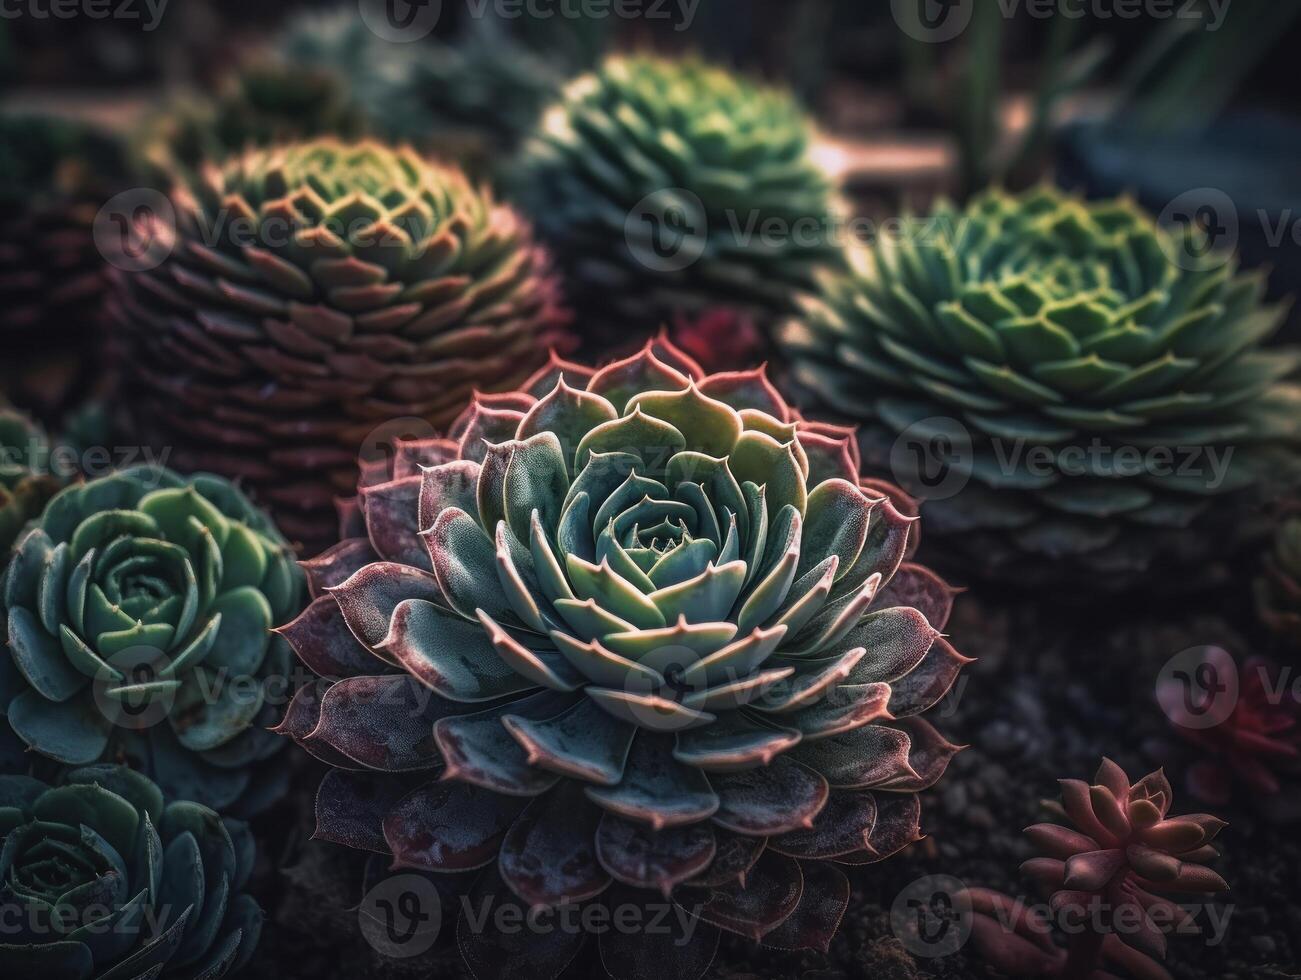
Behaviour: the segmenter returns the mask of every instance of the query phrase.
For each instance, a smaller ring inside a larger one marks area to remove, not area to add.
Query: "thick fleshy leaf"
[[[768,846],[781,853],[800,859],[820,859],[831,858],[869,848],[869,841],[876,822],[878,809],[875,794],[865,791],[839,791],[831,793],[826,805],[814,820],[812,827],[796,829],[772,839]]]
[[[824,862],[803,862],[800,866],[803,875],[804,885],[799,904],[791,915],[776,928],[764,934],[761,942],[766,946],[795,950],[810,950],[826,954],[848,906],[851,885],[845,875],[835,867]]]
[[[794,758],[824,775],[833,788],[842,789],[865,788],[885,783],[901,777],[919,778],[909,765],[908,757],[911,743],[908,735],[903,731],[878,725],[870,725],[826,738],[803,742],[790,751]]]
[[[754,836],[776,836],[798,828],[811,828],[828,799],[829,791],[825,777],[783,755],[775,759],[771,765],[742,772],[714,775],[710,781],[720,800],[719,808],[712,818],[715,823],[736,833]]]
[[[635,725],[616,719],[587,697],[556,717],[536,720],[509,715],[503,715],[502,723],[526,752],[528,763],[587,782],[610,786],[620,781],[636,729]]]
[[[428,554],[419,537],[419,512],[422,490],[422,476],[412,476],[375,486],[362,488],[359,494],[369,539],[376,553],[384,560],[412,566],[432,571]]]
[[[532,800],[511,826],[501,845],[499,874],[519,899],[531,907],[552,907],[582,902],[595,897],[610,884],[610,875],[597,860],[595,839],[602,812],[585,799],[575,784],[565,781],[551,791]]]
[[[348,678],[332,686],[321,700],[318,726],[310,738],[326,743],[347,757],[369,768],[392,772],[432,769],[441,763],[433,737],[433,724],[440,718],[464,711],[466,707],[437,697],[411,677],[400,675]]]
[[[636,888],[658,890],[667,897],[675,886],[694,877],[709,866],[716,854],[716,836],[710,825],[703,822],[681,827],[665,828],[657,831],[607,812],[602,819],[596,835],[596,853],[603,867],[617,880]]]
[[[573,703],[573,699],[548,691],[474,713],[440,719],[434,725],[434,736],[447,768],[445,778],[462,780],[495,792],[523,796],[538,795],[555,784],[560,776],[529,764],[527,751],[519,745],[502,722],[504,715],[535,719],[554,717]]]
[[[464,871],[490,864],[497,858],[505,835],[526,805],[526,799],[496,793],[463,783],[444,779],[426,784],[410,792],[388,811],[383,820],[383,835],[394,857],[393,866],[444,872]]]
[[[306,666],[321,677],[338,678],[385,672],[392,667],[378,659],[361,644],[348,626],[340,606],[333,596],[324,595],[316,598],[294,621],[274,631],[285,638]]]
[[[698,915],[706,922],[758,942],[788,918],[799,905],[804,889],[804,879],[797,861],[767,850],[747,873],[744,885],[719,886],[713,889]]]
[[[384,820],[388,813],[412,788],[408,780],[388,774],[346,772],[336,769],[325,774],[317,794],[315,838],[358,849],[384,854],[391,853],[384,835]]]
[[[605,809],[628,819],[648,824],[655,830],[687,824],[706,819],[718,811],[719,799],[702,773],[678,762],[673,756],[673,737],[643,731],[635,739],[620,782],[612,787],[589,787],[585,790],[589,798]]]
[[[360,643],[373,650],[389,635],[391,618],[397,606],[406,600],[419,599],[433,602],[442,601],[442,592],[434,576],[421,570],[392,563],[379,562],[369,565],[354,574],[342,585],[329,590],[329,594],[338,604],[348,626]]]

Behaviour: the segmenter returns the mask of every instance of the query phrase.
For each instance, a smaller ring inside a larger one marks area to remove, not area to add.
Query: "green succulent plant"
[[[716,307],[734,307],[761,319],[790,312],[793,292],[812,284],[815,270],[844,264],[836,226],[839,209],[832,183],[813,159],[811,124],[788,92],[758,85],[694,59],[674,61],[647,56],[612,56],[596,70],[569,83],[560,102],[549,109],[525,147],[515,179],[518,199],[554,248],[572,284],[584,328],[600,336],[626,336],[629,329],[656,330],[678,313],[695,315]]]
[[[0,341],[5,347],[0,363],[0,397],[38,414],[46,425],[54,425],[70,407],[109,380],[104,355],[104,325],[100,311],[108,283],[108,267],[96,246],[93,229],[98,210],[125,182],[126,156],[117,139],[92,127],[46,116],[0,114]]]
[[[546,106],[556,99],[567,76],[565,55],[549,47],[545,56],[529,48],[501,23],[490,18],[474,18],[456,40],[405,44],[386,41],[371,31],[351,6],[324,12],[308,12],[291,19],[274,48],[289,63],[336,74],[363,109],[374,134],[389,140],[411,143],[446,160],[454,160],[474,174],[494,176],[532,128]]]
[[[363,135],[367,128],[366,116],[341,77],[323,68],[306,66],[265,55],[251,58],[222,79],[214,96],[184,92],[144,119],[132,142],[136,166],[146,177],[168,183],[183,172],[196,172],[206,161],[219,161],[248,149],[328,135],[349,139]]]
[[[335,539],[334,498],[352,489],[358,452],[374,429],[396,418],[413,418],[441,428],[458,414],[473,391],[511,388],[545,361],[547,347],[567,344],[569,315],[561,305],[559,280],[525,220],[452,168],[430,163],[408,148],[325,139],[235,156],[177,188],[175,243],[163,265],[119,278],[118,318],[130,351],[128,383],[138,431],[155,447],[173,447],[172,462],[184,471],[205,470],[241,479],[293,540],[322,547]],[[172,231],[160,223],[158,241]]]
[[[170,797],[199,801],[224,812],[253,813],[273,801],[286,786],[284,768],[266,764],[281,744],[265,730],[288,676],[289,650],[269,629],[295,615],[303,582],[289,548],[269,521],[229,481],[206,475],[183,478],[168,470],[141,466],[68,488],[55,497],[17,545],[0,594],[7,621],[8,648],[2,706],[12,729],[32,751],[68,766],[128,760],[160,784]]]
[[[1263,305],[1264,273],[1238,274],[1233,258],[1213,252],[1197,260],[1198,239],[1165,230],[1128,199],[1091,203],[1045,188],[1016,197],[992,190],[960,209],[945,204],[859,255],[854,275],[826,278],[780,332],[795,383],[807,396],[864,425],[866,453],[876,466],[890,465],[906,489],[927,497],[928,530],[948,537],[944,551],[977,573],[1025,584],[1087,580],[1092,588],[1123,588],[1143,579],[1148,587],[1182,587],[1213,580],[1246,529],[1235,503],[1266,491],[1271,478],[1295,470],[1301,445],[1301,388],[1286,381],[1301,361],[1296,350],[1261,346],[1281,322],[1285,309]]]
[[[42,429],[21,413],[0,407],[0,575],[7,564],[13,544],[26,524],[38,515],[48,500],[59,490],[59,480],[48,470],[50,445]]]
[[[255,844],[247,826],[192,802],[166,800],[158,785],[124,766],[98,765],[74,769],[52,786],[26,776],[0,775],[0,837],[4,844],[0,866],[0,910],[5,914],[5,935],[0,947],[0,970],[8,977],[40,977],[55,980],[212,980],[242,969],[258,943],[263,915],[256,902],[243,891],[252,868]]]
[[[556,360],[512,395],[478,399],[444,438],[402,443],[389,469],[364,472],[357,510],[366,530],[305,565],[316,599],[283,633],[322,682],[302,687],[280,729],[333,767],[318,795],[318,837],[380,853],[386,865],[454,876],[480,900],[531,908],[591,902],[655,907],[670,899],[702,920],[694,934],[663,941],[613,929],[599,936],[601,962],[614,977],[698,977],[708,968],[723,929],[781,948],[826,949],[848,902],[849,884],[837,866],[878,862],[919,838],[919,791],[937,782],[957,749],[920,716],[944,696],[967,661],[940,636],[954,593],[933,573],[906,560],[916,526],[898,489],[861,479],[850,432],[801,419],[757,370],[709,375],[661,339],[632,357],[595,371]],[[505,976],[526,957],[531,976],[554,977],[570,962],[586,936],[565,929],[528,937],[527,946],[492,924],[477,928],[460,920],[460,950],[477,977]]]

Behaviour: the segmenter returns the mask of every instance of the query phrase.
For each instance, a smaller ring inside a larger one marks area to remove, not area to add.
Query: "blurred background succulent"
[[[11,728],[33,752],[67,766],[126,760],[156,781],[170,797],[196,801],[239,816],[259,811],[285,791],[288,774],[272,758],[284,743],[265,730],[280,710],[275,701],[288,696],[289,649],[269,629],[292,618],[301,607],[302,577],[290,550],[271,523],[229,482],[209,475],[184,478],[161,468],[138,467],[68,488],[55,497],[15,547],[2,594],[10,656],[2,705]]]
[[[0,576],[7,565],[12,546],[27,523],[39,515],[46,503],[59,489],[60,482],[50,470],[49,443],[44,431],[26,415],[0,406]]]
[[[280,729],[333,767],[318,795],[318,837],[382,853],[393,867],[459,874],[477,898],[525,908],[591,901],[662,907],[667,897],[702,920],[698,929],[661,938],[611,930],[600,936],[600,960],[614,977],[700,977],[712,961],[721,929],[783,949],[826,949],[846,907],[850,885],[837,865],[867,865],[919,839],[919,791],[937,782],[957,749],[919,716],[944,696],[967,661],[941,637],[953,594],[934,574],[906,560],[914,524],[875,483],[862,483],[848,430],[806,422],[785,404],[760,370],[709,375],[663,339],[631,357],[594,371],[555,359],[512,395],[477,400],[443,438],[402,445],[386,482],[363,482],[359,511],[367,530],[305,565],[316,599],[283,633],[322,682],[301,689]],[[459,947],[476,976],[501,976],[526,961],[533,976],[555,976],[576,956],[585,936],[566,930],[522,936],[460,923]]]
[[[927,525],[972,572],[1041,588],[1045,582],[1085,582],[1090,589],[1119,590],[1142,578],[1149,590],[1204,585],[1225,578],[1224,562],[1256,523],[1221,501],[1256,499],[1298,466],[1301,443],[1301,387],[1286,380],[1301,363],[1297,350],[1264,346],[1286,311],[1261,304],[1265,280],[1260,274],[1238,275],[1231,255],[1198,252],[1206,238],[1166,230],[1126,199],[1089,203],[1044,187],[1017,197],[991,190],[961,209],[946,205],[877,241],[851,276],[826,278],[779,334],[792,363],[791,378],[804,396],[864,424],[865,453],[875,466],[890,467],[905,488],[930,499]]]
[[[192,802],[171,800],[149,779],[123,766],[99,765],[73,769],[53,786],[26,776],[0,775],[0,829],[4,858],[0,865],[0,906],[6,914],[5,942],[0,945],[0,968],[7,977],[43,977],[62,980],[163,978],[167,980],[212,980],[242,969],[259,941],[263,915],[256,901],[243,891],[252,868],[256,845],[246,825]]]
[[[1189,703],[1186,684],[1178,678],[1167,678],[1158,689],[1158,700],[1171,723],[1171,729],[1195,751],[1186,774],[1187,787],[1200,801],[1220,807],[1238,801],[1282,823],[1301,819],[1301,703],[1291,685],[1291,673],[1261,657],[1248,658],[1236,670],[1236,691],[1227,688],[1217,693],[1232,701],[1222,709],[1209,691],[1205,700]]]
[[[219,162],[253,148],[329,135],[347,140],[365,135],[367,120],[356,97],[338,75],[321,67],[294,64],[270,55],[252,56],[218,82],[216,94],[181,92],[142,120],[132,138],[133,164],[138,173],[167,190],[175,179],[197,172],[205,162]]]
[[[412,150],[326,139],[235,156],[180,187],[174,197],[176,242],[162,266],[119,279],[117,314],[129,342],[132,397],[138,431],[155,445],[174,447],[171,463],[184,470],[211,470],[243,481],[293,540],[319,546],[334,541],[333,497],[353,490],[358,452],[376,427],[403,417],[440,429],[457,416],[474,391],[510,390],[546,360],[548,347],[567,344],[569,318],[548,256],[518,213],[471,185],[459,170],[427,162]],[[158,241],[172,231],[160,222]]]
[[[1070,940],[1065,951],[1054,945],[1050,921],[1041,911],[1028,911],[1024,901],[984,889],[970,889],[961,896],[972,914],[972,938],[978,950],[990,964],[1009,976],[1059,977],[1075,980],[1121,975],[1166,980],[1171,976],[1159,963],[1165,956],[1168,932],[1197,933],[1196,916],[1160,893],[1205,895],[1227,891],[1229,885],[1207,864],[1219,855],[1210,843],[1227,824],[1210,814],[1169,815],[1173,793],[1162,771],[1153,772],[1131,786],[1123,769],[1105,758],[1092,784],[1077,779],[1061,779],[1062,799],[1044,804],[1060,823],[1039,823],[1024,831],[1040,855],[1024,863],[1021,870],[1049,893],[1051,920],[1070,926]],[[1094,909],[1106,910],[1105,923]]]
[[[812,283],[815,270],[843,264],[837,225],[838,205],[832,182],[812,157],[813,126],[788,91],[762,86],[696,59],[668,60],[650,56],[610,56],[596,70],[569,83],[560,102],[548,109],[523,151],[513,182],[520,201],[555,250],[570,280],[584,333],[593,341],[623,341],[668,324],[675,313],[697,315],[710,308],[734,306],[759,319],[789,312],[793,292]]]
[[[111,366],[106,354],[102,308],[108,269],[94,239],[94,220],[100,208],[125,182],[126,165],[123,151],[114,137],[90,126],[45,116],[0,114],[0,341],[4,352],[0,362],[0,395],[37,414],[49,425],[57,424],[66,410],[93,390],[102,390],[111,379]]]
[[[669,330],[669,336],[673,344],[690,356],[708,372],[713,373],[729,370],[740,364],[753,364],[762,362],[768,350],[768,335],[758,327],[753,318],[734,308],[707,309],[695,316],[679,314],[675,317]]]
[[[540,50],[508,21],[489,10],[468,20],[451,40],[428,39],[419,44],[388,41],[367,28],[352,5],[321,12],[306,11],[291,20],[273,46],[288,63],[334,74],[352,92],[375,136],[413,144],[442,160],[455,161],[475,176],[498,176],[509,157],[535,125],[544,108],[558,98],[564,82],[591,58],[591,49],[600,45],[599,37],[583,38],[571,19],[555,18],[546,33],[547,46]]]
[[[1265,558],[1263,571],[1254,584],[1258,617],[1274,635],[1282,648],[1293,652],[1301,650],[1301,505],[1293,504],[1284,513],[1277,524],[1270,552]]]

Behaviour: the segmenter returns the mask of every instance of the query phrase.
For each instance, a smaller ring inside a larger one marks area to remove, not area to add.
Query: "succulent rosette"
[[[49,117],[0,115],[0,346],[0,396],[38,414],[46,424],[56,424],[67,409],[109,380],[104,359],[105,329],[101,309],[108,282],[107,266],[96,245],[93,228],[97,213],[123,182],[126,166],[122,150],[114,138],[91,127]]]
[[[763,321],[792,312],[795,292],[812,286],[816,270],[845,266],[835,227],[841,208],[832,182],[811,154],[814,136],[810,121],[789,92],[760,85],[700,61],[617,55],[567,85],[560,101],[546,112],[523,149],[516,179],[519,199],[545,239],[552,244],[572,286],[580,311],[579,324],[596,339],[627,337],[630,328],[653,332],[679,313],[695,315],[715,307],[735,307]]]
[[[402,445],[386,483],[364,474],[357,512],[367,531],[305,564],[316,599],[283,633],[322,681],[298,694],[281,729],[335,768],[318,796],[318,836],[390,856],[393,867],[468,875],[478,898],[536,908],[587,902],[643,907],[675,902],[700,921],[690,936],[602,934],[599,957],[613,976],[696,977],[710,964],[721,929],[783,948],[826,948],[847,904],[849,884],[837,866],[879,861],[919,838],[919,791],[936,782],[957,750],[919,716],[945,694],[966,661],[940,635],[953,595],[939,578],[906,560],[915,525],[881,485],[861,480],[850,432],[805,421],[785,404],[760,370],[709,375],[662,339],[597,371],[554,360],[516,393],[477,400],[442,439]],[[582,932],[512,937],[461,921],[460,947],[474,974],[487,978],[526,960],[535,976],[558,974],[583,942]]]
[[[1254,584],[1256,603],[1259,618],[1275,636],[1282,647],[1291,651],[1301,650],[1301,505],[1294,504],[1279,522],[1275,534],[1272,547],[1264,562],[1264,570]]]
[[[9,649],[0,700],[10,726],[31,750],[66,766],[126,760],[156,781],[170,797],[193,800],[239,816],[260,810],[283,793],[288,775],[272,758],[284,743],[266,730],[285,699],[292,654],[270,630],[301,609],[302,577],[288,546],[269,521],[231,483],[208,474],[185,478],[162,468],[142,467],[122,471],[60,492],[20,540],[2,585]]]
[[[0,407],[0,575],[7,564],[13,544],[27,523],[38,515],[47,502],[59,489],[59,482],[48,470],[50,444],[41,428],[20,412]]]
[[[471,185],[458,170],[428,162],[412,150],[325,139],[249,153],[203,168],[200,177],[177,189],[175,243],[162,266],[121,278],[118,315],[132,348],[133,405],[138,425],[156,446],[173,446],[172,463],[185,470],[205,470],[240,479],[275,514],[281,529],[295,541],[331,543],[334,496],[352,491],[357,454],[376,425],[404,416],[442,428],[459,414],[473,391],[512,388],[544,362],[547,345],[564,343],[568,319],[549,260],[517,213]],[[161,240],[172,232],[164,224],[156,229]]]
[[[1164,895],[1198,895],[1228,891],[1227,882],[1207,864],[1219,855],[1211,842],[1227,824],[1211,814],[1170,815],[1174,792],[1162,771],[1152,772],[1132,785],[1124,771],[1110,759],[1104,759],[1092,783],[1075,779],[1061,780],[1061,800],[1044,802],[1058,822],[1035,824],[1025,832],[1040,855],[1022,864],[1022,871],[1050,893],[1050,908],[1059,921],[1071,923],[1070,945],[1063,951],[1051,940],[1051,926],[1040,913],[1028,912],[1024,903],[985,889],[972,889],[963,896],[972,913],[972,935],[978,949],[997,968],[1010,976],[1052,976],[1099,980],[1119,974],[1152,980],[1170,980],[1171,975],[1160,963],[1166,952],[1168,931],[1197,932],[1192,914]],[[1100,908],[1114,926],[1100,930],[1093,909]]]
[[[1024,585],[1087,580],[1090,589],[1178,588],[1225,580],[1225,560],[1255,529],[1237,504],[1272,493],[1271,483],[1297,468],[1301,443],[1301,387],[1286,380],[1301,362],[1298,350],[1262,345],[1281,324],[1286,308],[1264,306],[1265,274],[1238,274],[1233,257],[1215,252],[1195,258],[1196,241],[1166,230],[1129,200],[1086,202],[1046,187],[1018,196],[989,191],[961,209],[945,204],[858,254],[853,275],[827,278],[780,333],[796,387],[846,418],[865,423],[865,453],[874,466],[890,466],[906,489],[929,498],[927,529],[946,537],[946,553],[980,575]]]
[[[74,769],[53,786],[26,776],[0,775],[0,838],[4,843],[0,868],[0,910],[6,926],[0,949],[0,968],[7,977],[41,977],[50,980],[212,980],[243,968],[257,945],[263,913],[251,896],[242,893],[252,868],[255,845],[246,825],[189,801],[166,801],[161,789],[141,774],[122,766],[98,765]]]

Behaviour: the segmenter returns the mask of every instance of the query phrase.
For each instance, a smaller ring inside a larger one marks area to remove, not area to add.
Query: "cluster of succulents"
[[[1040,855],[1024,863],[1022,871],[1048,892],[1053,916],[1068,923],[1072,938],[1065,950],[1055,944],[1047,915],[1031,912],[1008,896],[982,888],[968,889],[963,896],[971,917],[972,937],[982,956],[1008,976],[1062,977],[1068,980],[1109,977],[1117,970],[1136,977],[1169,980],[1170,975],[1162,966],[1169,930],[1197,931],[1193,915],[1165,896],[1226,892],[1228,884],[1207,864],[1219,855],[1211,842],[1227,824],[1210,814],[1170,815],[1173,791],[1162,771],[1152,772],[1132,785],[1122,768],[1105,758],[1092,784],[1076,779],[1061,780],[1062,799],[1044,804],[1059,822],[1031,825],[1025,833]],[[1093,910],[1101,910],[1112,926],[1101,928]]]
[[[767,321],[792,311],[794,292],[813,286],[816,270],[844,266],[843,250],[835,235],[839,205],[831,181],[813,159],[811,124],[788,92],[757,85],[697,60],[671,61],[648,56],[611,56],[594,71],[567,84],[561,102],[549,108],[523,150],[514,178],[519,199],[569,275],[584,332],[598,340],[658,329],[677,313],[698,314],[709,308],[733,306]]]
[[[40,414],[45,421],[53,422],[89,389],[106,381],[101,308],[107,282],[107,267],[94,241],[93,228],[98,210],[115,191],[127,168],[116,140],[90,127],[49,117],[0,115],[0,343],[5,351],[0,363],[0,396]]]
[[[907,561],[914,524],[879,484],[862,481],[849,432],[804,421],[757,370],[708,375],[663,339],[597,371],[555,359],[514,394],[478,399],[442,438],[403,444],[387,472],[364,473],[357,512],[367,532],[304,564],[316,599],[283,633],[322,682],[300,689],[281,729],[332,767],[318,795],[318,837],[391,855],[394,867],[463,874],[476,895],[529,908],[575,902],[678,903],[703,921],[682,943],[654,945],[654,962],[676,976],[699,976],[711,962],[721,929],[783,948],[826,948],[848,901],[849,886],[838,866],[875,863],[919,838],[919,791],[936,783],[957,749],[920,716],[946,693],[967,661],[940,636],[953,594],[934,574]],[[584,940],[581,934],[529,936],[529,943],[462,924],[457,939],[475,974],[487,977],[524,954],[537,976],[560,973]],[[601,961],[614,976],[647,976],[642,939],[613,932],[600,936]]]
[[[1297,350],[1263,347],[1286,311],[1263,304],[1264,274],[1239,275],[1231,256],[1190,262],[1181,239],[1127,200],[1088,203],[1045,187],[1018,197],[990,190],[963,208],[943,205],[858,254],[853,275],[827,278],[780,331],[794,381],[818,401],[865,426],[868,459],[892,468],[909,491],[939,490],[927,505],[928,530],[945,537],[947,555],[981,574],[1036,587],[1052,581],[1087,581],[1090,588],[1189,586],[1215,579],[1248,523],[1229,505],[1296,467],[1301,439],[1301,387],[1286,381],[1301,361]]]
[[[184,471],[209,470],[242,480],[290,537],[319,547],[332,540],[333,498],[352,488],[358,452],[377,425],[409,417],[440,428],[455,418],[473,391],[510,389],[544,362],[549,347],[565,344],[568,319],[547,253],[534,242],[529,224],[485,191],[474,188],[458,170],[427,162],[414,152],[373,142],[345,143],[331,138],[245,153],[204,170],[174,194],[175,240],[163,265],[122,277],[116,313],[129,347],[130,395],[140,433],[155,445],[173,447],[172,462]]]
[[[1294,506],[1279,520],[1270,554],[1265,559],[1263,572],[1254,584],[1257,609],[1260,619],[1276,637],[1281,647],[1291,651],[1301,650],[1301,508]]]
[[[240,969],[249,959],[261,933],[262,913],[255,900],[243,892],[252,868],[255,845],[247,826],[190,801],[169,799],[151,780],[124,766],[98,765],[72,769],[53,785],[22,775],[0,774],[0,834],[4,854],[0,866],[0,906],[5,912],[5,940],[0,946],[0,970],[8,977],[45,977],[72,980],[99,978],[186,980],[213,980]]]
[[[271,759],[284,744],[266,730],[279,714],[280,683],[289,676],[290,652],[269,630],[298,612],[303,579],[289,548],[268,520],[229,482],[213,476],[182,477],[161,468],[138,467],[67,488],[54,497],[17,544],[0,592],[8,647],[0,705],[11,728],[33,753],[69,767],[128,760],[156,781],[171,798],[196,801],[228,813],[251,814],[270,804],[286,787],[287,772]]]

